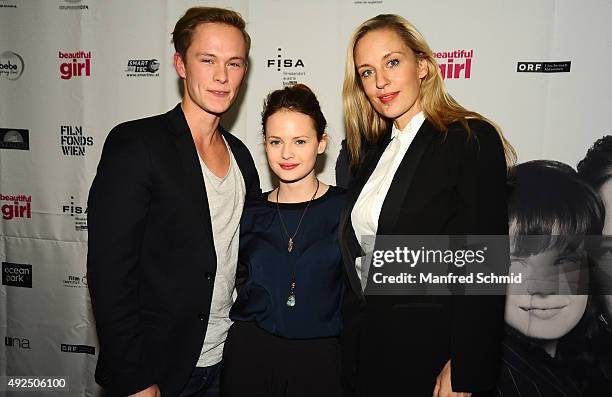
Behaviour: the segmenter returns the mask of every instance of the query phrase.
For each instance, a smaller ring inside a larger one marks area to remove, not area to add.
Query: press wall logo
[[[83,345],[65,344],[61,344],[61,351],[67,353],[82,353],[86,354],[95,355],[95,346]]]
[[[59,68],[61,80],[69,80],[75,77],[91,77],[91,51],[85,51],[81,50],[73,53],[58,51],[58,58],[61,62]]]
[[[17,53],[12,51],[5,51],[0,54],[0,77],[3,77],[9,80],[15,80],[19,79],[22,75],[24,71],[24,61],[22,57]]]
[[[433,55],[438,61],[440,71],[443,79],[467,79],[471,78],[471,71],[472,61],[474,54],[474,50],[459,49],[454,51],[444,52],[434,52]]]
[[[74,196],[70,196],[70,203],[62,206],[62,214],[69,215],[74,218],[75,227],[75,231],[88,231],[87,222],[87,208],[79,205],[75,205]]]
[[[91,136],[84,135],[82,126],[60,125],[60,143],[63,155],[68,156],[85,156],[86,152],[86,148],[94,145],[94,138]]]
[[[87,288],[87,279],[86,275],[79,276],[75,275],[70,275],[65,279],[63,281],[63,285],[64,287],[73,288]]]
[[[517,63],[517,72],[530,73],[565,73],[570,72],[571,66],[571,61],[542,62],[525,62],[521,61]]]
[[[31,348],[29,339],[21,337],[17,337],[5,336],[4,341],[5,339],[5,346],[8,347],[20,349],[25,349],[30,350]]]
[[[0,149],[25,150],[29,150],[29,131],[25,129],[12,129],[0,128]]]
[[[27,264],[22,264],[6,262],[2,262],[2,285],[27,288],[32,288],[32,266]]]
[[[88,5],[84,4],[76,4],[82,2],[82,0],[63,0],[63,3],[70,3],[68,4],[60,4],[59,7],[60,10],[88,10]]]
[[[298,57],[289,57],[283,54],[282,48],[278,48],[276,58],[271,58],[267,60],[267,69],[276,69],[277,72],[282,72],[282,85],[285,86],[293,85],[298,83],[298,79],[306,75],[304,60]]]
[[[125,72],[127,77],[159,77],[159,72],[160,64],[157,59],[131,59],[133,60],[128,60],[127,65]]]
[[[3,220],[12,220],[18,218],[31,219],[31,207],[32,197],[24,194],[16,195],[6,195],[0,194],[0,201]]]
[[[10,2],[7,0],[0,0],[0,8],[17,8],[17,4],[14,2]]]

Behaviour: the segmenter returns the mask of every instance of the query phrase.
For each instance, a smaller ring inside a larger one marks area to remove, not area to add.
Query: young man
[[[88,277],[100,345],[100,354],[96,371],[96,380],[111,395],[162,396],[215,396],[219,395],[218,376],[224,343],[230,323],[228,316],[234,289],[240,218],[245,198],[260,195],[259,181],[252,157],[244,144],[220,127],[220,117],[233,104],[246,72],[250,39],[244,28],[246,24],[238,13],[220,8],[200,7],[189,9],[177,23],[173,33],[175,70],[183,81],[184,96],[181,104],[165,114],[121,124],[114,128],[108,136],[89,196],[89,234]]]

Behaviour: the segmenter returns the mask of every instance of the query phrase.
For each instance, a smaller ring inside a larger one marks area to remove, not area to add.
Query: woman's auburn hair
[[[458,103],[446,91],[440,71],[432,52],[421,33],[409,22],[403,17],[392,14],[381,14],[364,22],[356,29],[351,38],[347,51],[344,83],[343,84],[343,106],[348,150],[352,166],[358,165],[361,161],[362,137],[370,143],[374,143],[389,130],[392,120],[386,118],[377,113],[366,96],[354,62],[354,50],[357,42],[369,32],[387,29],[393,31],[398,34],[406,46],[413,51],[418,61],[425,60],[427,67],[427,75],[422,79],[419,98],[422,109],[427,119],[440,131],[444,134],[448,132],[448,125],[454,122],[460,122],[469,133],[471,132],[467,119],[479,119],[491,124],[497,132],[503,144],[507,167],[510,168],[516,161],[516,153],[497,125],[477,112],[467,110]]]

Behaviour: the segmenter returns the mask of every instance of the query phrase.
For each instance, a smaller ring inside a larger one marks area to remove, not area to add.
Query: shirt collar
[[[404,136],[413,135],[419,130],[425,119],[423,111],[421,111],[414,115],[413,117],[407,125],[401,130],[399,129],[393,124],[391,135],[392,139],[397,137],[401,138]]]

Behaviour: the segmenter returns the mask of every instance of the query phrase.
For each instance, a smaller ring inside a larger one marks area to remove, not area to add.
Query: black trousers
[[[221,378],[221,391],[223,397],[314,397],[342,397],[340,373],[340,352],[337,338],[322,338],[303,340],[286,339],[270,334],[251,322],[235,322],[230,329],[225,344],[223,358],[223,366]]]

